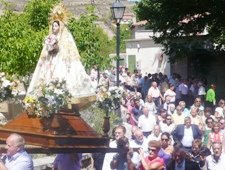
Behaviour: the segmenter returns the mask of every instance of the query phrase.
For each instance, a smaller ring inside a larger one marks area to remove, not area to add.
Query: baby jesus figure
[[[57,53],[59,48],[58,45],[58,40],[56,35],[52,34],[48,36],[47,37],[45,40],[46,47],[48,52],[51,53]]]

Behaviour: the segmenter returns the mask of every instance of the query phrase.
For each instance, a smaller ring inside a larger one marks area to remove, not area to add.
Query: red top
[[[150,157],[145,157],[145,162],[149,165],[151,165],[153,163],[159,163],[163,165],[164,165],[164,160],[161,158],[157,157],[154,159],[152,161]],[[140,170],[145,170],[143,166],[141,164]]]

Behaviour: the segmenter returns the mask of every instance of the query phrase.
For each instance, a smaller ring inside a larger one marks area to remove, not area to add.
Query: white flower
[[[0,77],[5,77],[5,73],[3,72],[1,72],[0,75]]]
[[[2,81],[2,87],[7,87],[11,85],[11,82],[5,78],[2,79],[3,83]]]
[[[56,89],[53,91],[57,94],[63,94],[63,90],[61,89]]]
[[[12,95],[15,96],[17,96],[19,93],[19,91],[15,89],[12,90]]]
[[[60,109],[60,108],[66,104],[71,96],[65,85],[65,84],[67,82],[63,81],[54,80],[48,84],[46,84],[42,83],[39,88],[35,89],[34,94],[34,100],[38,102],[32,105],[33,109],[31,113],[29,112],[29,108],[26,108],[26,101],[24,101],[25,103],[24,105],[29,115],[34,115],[42,117],[48,117],[52,114],[57,113]]]

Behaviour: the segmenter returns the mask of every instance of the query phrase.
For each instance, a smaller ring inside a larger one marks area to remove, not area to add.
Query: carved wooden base
[[[60,112],[59,114],[55,114],[50,118],[44,118],[30,117],[24,112],[17,116],[17,117],[0,128],[0,141],[5,142],[8,136],[12,133],[19,133],[25,138],[26,144],[36,146],[40,149],[40,147],[48,151],[52,151],[60,153],[65,152],[69,152],[72,150],[79,150],[85,152],[90,152],[108,148],[108,139],[98,134],[79,116],[77,116],[73,113],[69,112]],[[104,131],[106,135],[109,130],[109,118],[106,118],[105,125],[104,124],[105,129]]]
[[[109,116],[105,116],[104,119],[103,125],[103,129],[104,135],[103,136],[107,138],[109,137],[108,134],[108,133],[110,129],[110,117]]]

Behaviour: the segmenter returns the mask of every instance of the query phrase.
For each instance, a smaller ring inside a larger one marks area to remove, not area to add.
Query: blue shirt
[[[176,162],[175,165],[175,170],[185,170],[185,160],[182,161],[182,162],[178,164]]]
[[[55,164],[52,166],[58,170],[80,170],[81,168],[81,164],[82,154],[78,153],[73,153],[75,154],[57,154],[57,155],[53,164]]]
[[[22,150],[23,151],[18,152],[11,157],[7,156],[6,160],[5,161],[5,166],[10,170],[34,170],[32,158],[31,157],[26,151]]]
[[[172,157],[172,155],[168,153],[167,153],[161,148],[158,153],[158,157],[159,157],[163,159],[165,164],[169,161],[167,160],[170,160]]]

